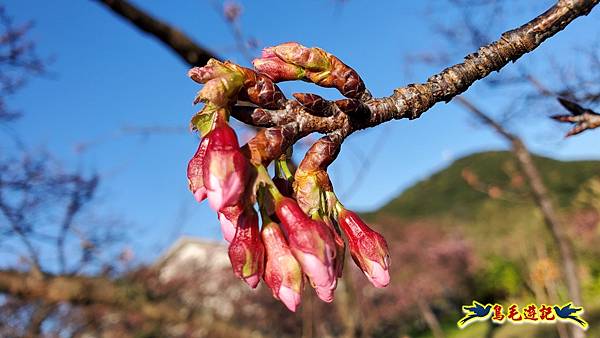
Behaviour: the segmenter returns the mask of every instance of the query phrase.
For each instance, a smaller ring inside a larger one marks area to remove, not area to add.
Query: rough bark
[[[134,25],[141,30],[158,39],[183,59],[187,63],[192,66],[203,66],[211,58],[218,58],[213,52],[195,42],[184,33],[170,25],[154,17],[125,0],[96,0],[104,5],[113,12]]]
[[[522,140],[517,136],[506,130],[502,125],[495,121],[472,103],[463,97],[457,97],[456,100],[467,109],[509,142],[521,169],[526,178],[531,190],[532,195],[535,202],[543,216],[544,221],[559,252],[559,257],[565,281],[570,299],[576,304],[582,305],[581,293],[575,254],[570,238],[568,236],[565,224],[559,218],[549,192],[543,181],[541,174],[536,166],[530,153]],[[584,332],[580,329],[574,326],[570,326],[572,335],[574,338],[584,337]]]

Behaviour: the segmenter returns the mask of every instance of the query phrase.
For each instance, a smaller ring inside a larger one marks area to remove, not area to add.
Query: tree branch
[[[582,132],[600,127],[600,114],[585,108],[576,103],[564,98],[558,98],[558,100],[563,107],[569,111],[570,115],[555,115],[550,117],[558,121],[575,124],[575,126],[567,133],[566,137],[567,137],[582,133]]]
[[[211,58],[218,58],[213,52],[195,42],[184,33],[166,23],[159,20],[125,0],[96,0],[104,5],[113,12],[134,25],[141,30],[158,39],[182,58],[188,64],[194,66],[203,66]]]
[[[465,91],[476,81],[484,78],[494,71],[498,71],[510,62],[516,60],[535,49],[544,41],[557,33],[578,17],[587,15],[600,0],[560,0],[548,10],[519,28],[506,32],[496,41],[482,47],[476,52],[465,57],[464,62],[454,65],[431,77],[424,83],[411,85],[395,89],[391,96],[369,100],[364,102],[369,111],[366,117],[353,117],[343,113],[334,103],[332,117],[320,117],[312,115],[296,101],[289,100],[284,109],[276,110],[259,109],[248,116],[248,107],[242,109],[246,114],[234,109],[233,116],[255,126],[274,126],[279,129],[272,128],[267,133],[283,133],[288,139],[280,148],[284,150],[300,138],[313,132],[334,133],[343,139],[355,131],[378,125],[389,120],[406,118],[416,119],[438,102],[447,102]],[[267,156],[263,154],[253,154],[253,162],[269,162],[281,154],[272,153]]]

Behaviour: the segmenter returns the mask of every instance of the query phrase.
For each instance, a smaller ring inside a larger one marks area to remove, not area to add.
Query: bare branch
[[[195,42],[184,33],[170,25],[159,20],[125,0],[97,0],[116,14],[129,21],[139,29],[158,39],[166,45],[183,59],[187,63],[193,66],[202,66],[211,58],[218,58],[213,52]]]
[[[370,113],[368,117],[357,118],[344,114],[339,108],[332,117],[320,117],[310,114],[305,107],[295,101],[288,101],[284,109],[276,110],[261,109],[261,113],[251,115],[252,121],[246,116],[240,119],[255,126],[276,125],[268,133],[280,134],[285,131],[283,144],[273,148],[281,151],[267,154],[254,152],[251,159],[256,163],[267,163],[278,157],[281,152],[300,138],[314,132],[327,133],[336,132],[343,138],[358,130],[378,125],[389,120],[406,118],[416,119],[438,102],[447,102],[465,91],[475,82],[502,68],[509,63],[536,49],[542,42],[562,30],[577,17],[587,15],[600,0],[560,0],[552,7],[528,23],[516,29],[506,32],[496,41],[482,47],[476,52],[465,57],[464,62],[450,67],[431,77],[425,83],[409,85],[405,87],[397,88],[391,96],[368,100],[364,102]]]
[[[566,137],[572,136],[584,132],[584,131],[594,129],[600,127],[600,115],[589,109],[584,108],[576,103],[560,97],[558,100],[562,106],[570,112],[570,115],[555,115],[550,117],[560,122],[572,123],[576,125],[567,133]]]

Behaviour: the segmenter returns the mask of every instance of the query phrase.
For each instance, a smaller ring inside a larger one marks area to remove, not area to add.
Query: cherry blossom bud
[[[241,99],[246,99],[255,104],[261,107],[269,109],[281,109],[285,108],[285,103],[286,99],[280,88],[270,78],[251,69],[231,64],[244,78],[243,87],[244,90],[241,93]]]
[[[263,53],[263,57],[252,61],[254,67],[261,73],[267,76],[275,82],[298,80],[305,77],[305,72],[303,68],[284,61],[275,55],[273,54],[269,56],[265,57],[269,53]]]
[[[295,124],[286,125],[269,128],[264,128],[259,130],[254,138],[251,139],[244,148],[250,158],[252,163],[258,165],[262,164],[267,165],[272,161],[279,157],[295,140],[298,135],[299,130]]]
[[[275,55],[277,56],[286,62],[300,66],[311,71],[324,71],[330,69],[329,57],[328,53],[319,48],[308,48],[295,42],[288,42],[272,47],[266,48],[263,53],[263,57],[266,55]]]
[[[194,101],[194,105],[201,101],[207,103],[220,107],[225,107],[236,101],[239,92],[243,85],[244,79],[243,75],[231,64],[227,62],[223,63],[214,59],[210,59],[206,66],[202,67],[195,67],[188,71],[188,76],[198,83],[206,84],[198,93]]]
[[[234,272],[238,277],[246,282],[251,288],[255,288],[258,284],[263,274],[264,268],[264,248],[259,231],[258,222],[258,217],[256,211],[249,206],[239,217],[244,220],[239,220],[237,230],[228,250],[229,256]]]
[[[285,304],[287,308],[294,312],[301,301],[301,291],[303,287],[303,274],[300,265],[292,253],[280,228],[276,223],[270,222],[263,226],[261,233],[266,253],[266,262],[264,280],[272,291],[274,297],[280,300]]]
[[[335,101],[336,106],[345,114],[355,118],[366,118],[370,116],[370,110],[366,104],[359,100],[355,99],[344,99]]]
[[[236,101],[237,95],[243,84],[243,79],[240,74],[235,72],[233,73],[227,74],[208,81],[198,93],[194,101],[194,105],[201,101],[207,103],[209,102],[217,106],[222,107],[228,106]]]
[[[218,121],[215,129],[208,133],[205,138],[209,139],[205,157],[203,163],[203,178],[204,184],[207,190],[208,199],[212,208],[218,211],[225,207],[237,204],[241,199],[249,177],[249,162],[240,150],[236,135],[232,128],[224,121]]]
[[[310,219],[292,198],[282,197],[274,203],[276,203],[275,210],[278,217],[282,223],[283,230],[286,232],[290,247],[293,254],[300,263],[302,269],[308,277],[319,298],[330,303],[333,299],[333,292],[337,284],[335,265],[335,258],[336,250],[334,241],[331,232],[324,222]]]
[[[333,103],[329,101],[318,95],[310,93],[294,93],[293,95],[300,104],[312,115],[322,117],[328,117],[333,115],[335,111]]]
[[[343,239],[331,220],[326,217],[323,221],[329,228],[333,236],[334,241],[336,250],[335,265],[335,271],[338,278],[342,277],[343,268],[345,259],[345,244]]]
[[[242,215],[244,208],[241,204],[237,204],[232,206],[224,207],[218,211],[218,218],[220,222],[221,226],[222,233],[224,238],[227,242],[231,242],[235,235],[237,229],[240,225],[239,222],[247,221],[249,219],[246,217],[239,217]]]
[[[293,184],[297,203],[306,214],[315,215],[321,211],[321,200],[324,191],[334,191],[328,175],[325,170],[318,169],[314,171],[307,171],[302,166],[302,164],[307,163],[303,161],[296,171]]]
[[[229,74],[232,71],[221,62],[211,58],[204,67],[194,67],[188,71],[188,76],[193,80],[198,83],[203,84],[215,78]]]
[[[355,262],[361,269],[372,284],[376,287],[381,288],[387,286],[390,280],[389,271],[390,259],[387,244],[383,236],[371,229],[361,220],[357,214],[342,207],[338,207],[338,222],[348,239],[348,243],[352,257]]]
[[[206,151],[208,145],[209,139],[205,138],[200,142],[198,149],[188,164],[187,170],[188,184],[190,190],[193,194],[195,198],[198,202],[202,202],[207,196],[207,191],[204,185],[203,180],[202,164]]]
[[[270,77],[275,81],[280,81],[301,79],[312,82],[323,87],[333,87],[339,90],[346,97],[363,100],[367,100],[372,97],[366,88],[363,81],[355,70],[345,64],[339,59],[333,55],[319,48],[308,48],[293,41],[264,49],[262,57],[254,61],[255,68]],[[291,65],[301,68],[299,69],[289,66],[290,64]]]

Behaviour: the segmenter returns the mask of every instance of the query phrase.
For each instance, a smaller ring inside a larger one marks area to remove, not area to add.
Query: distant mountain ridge
[[[445,168],[405,190],[378,210],[365,215],[370,219],[379,219],[383,217],[397,217],[405,220],[428,219],[448,219],[458,221],[471,221],[485,209],[520,207],[529,205],[533,207],[526,183],[520,172],[518,164],[512,153],[507,151],[491,151],[472,154],[459,159]],[[600,161],[589,160],[581,161],[562,161],[534,155],[534,160],[559,208],[563,209],[571,207],[580,191],[592,180],[596,179],[600,180]]]

